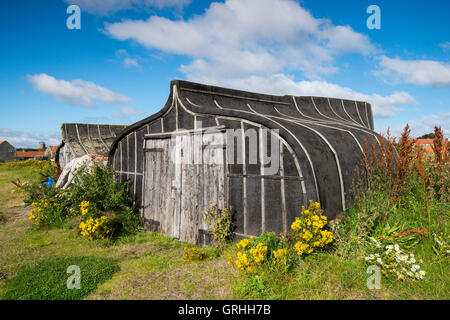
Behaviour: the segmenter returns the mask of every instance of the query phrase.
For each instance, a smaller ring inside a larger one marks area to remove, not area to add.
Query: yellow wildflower
[[[257,263],[257,264],[264,261],[268,248],[261,243],[258,243],[256,247],[256,248],[250,250],[250,252],[253,256],[255,263]]]
[[[253,242],[254,238],[252,235],[249,239],[242,239],[237,245],[238,249],[240,250],[244,250]]]

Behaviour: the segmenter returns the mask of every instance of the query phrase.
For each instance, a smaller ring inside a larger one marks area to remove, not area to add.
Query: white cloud
[[[61,141],[60,134],[42,133],[35,133],[23,131],[6,129],[7,128],[0,128],[0,140],[5,140],[12,144],[16,148],[38,148],[38,143],[42,141],[46,143],[46,145],[59,145]]]
[[[448,41],[441,43],[440,46],[444,51],[450,50],[450,41]]]
[[[124,20],[120,22],[105,25],[105,32],[118,40],[134,40],[146,47],[176,54],[187,55],[193,59],[189,65],[182,66],[181,70],[188,75],[197,74],[202,75],[206,73],[221,76],[240,75],[244,76],[273,74],[286,70],[303,72],[308,78],[317,78],[321,75],[334,73],[338,69],[333,64],[335,57],[344,53],[359,53],[365,55],[373,53],[375,49],[366,35],[355,32],[350,26],[334,26],[328,19],[317,19],[293,0],[227,0],[223,3],[213,2],[203,15],[197,15],[188,20],[172,20],[154,15],[147,20]]]
[[[385,56],[380,57],[380,63],[381,71],[376,72],[384,75],[388,75],[407,83],[426,86],[436,86],[440,87],[445,86],[450,86],[450,64],[442,62],[430,60],[404,60],[397,58],[392,59]]]
[[[141,66],[139,62],[140,61],[145,60],[140,57],[136,56],[132,56],[124,49],[120,49],[115,52],[115,55],[116,59],[120,60],[122,64],[126,67],[132,67],[141,68]],[[109,61],[115,61],[114,59],[110,59]]]
[[[418,137],[429,133],[433,133],[435,126],[441,127],[444,133],[444,136],[448,138],[450,135],[450,112],[444,112],[425,116],[417,120],[413,120],[408,123],[411,129],[411,135],[414,137]],[[390,131],[392,135],[399,138],[405,126],[397,126],[395,127],[390,127]],[[387,126],[383,127],[383,132],[386,132]]]
[[[378,52],[366,35],[356,32],[349,26],[334,26],[330,20],[316,18],[296,1],[290,0],[227,0],[223,3],[213,2],[202,15],[197,15],[187,20],[171,20],[164,17],[153,16],[146,20],[123,20],[119,22],[105,25],[105,32],[118,40],[133,40],[147,48],[190,57],[192,61],[179,67],[188,80],[252,91],[276,94],[311,95],[353,99],[372,103],[374,116],[381,117],[390,117],[403,105],[414,104],[415,100],[407,92],[395,92],[390,95],[364,94],[342,86],[321,80],[320,76],[332,74],[338,71],[335,61],[340,54],[355,53],[368,56]],[[292,74],[300,72],[311,81],[297,81]]]
[[[147,9],[151,7],[160,8],[158,9],[167,8],[177,8],[179,9],[189,4],[193,0],[64,0],[66,3],[79,5],[81,10],[84,11],[84,10],[90,13],[100,15],[108,15],[123,10],[138,10]]]
[[[450,112],[446,112],[444,113],[436,114],[425,116],[418,120],[414,120],[410,122],[411,131],[414,137],[420,136],[424,134],[434,132],[434,126],[440,126],[442,129],[446,137],[450,137]]]
[[[213,85],[229,87],[237,89],[271,94],[282,95],[288,94],[302,96],[318,96],[339,98],[370,102],[372,106],[373,115],[376,117],[389,117],[393,116],[395,112],[399,110],[399,106],[406,105],[415,104],[416,102],[414,98],[406,92],[394,92],[393,94],[386,96],[375,94],[366,94],[358,92],[346,87],[324,81],[295,81],[294,78],[283,74],[275,74],[267,77],[251,76],[244,78],[223,79],[207,78],[189,79],[192,80],[207,83]]]
[[[96,106],[95,105],[94,101],[102,102],[108,104],[121,104],[130,102],[131,98],[121,94],[113,92],[103,87],[99,86],[94,83],[78,79],[70,81],[54,79],[55,78],[44,73],[40,74],[32,75],[27,75],[28,80],[34,85],[37,90],[51,95],[60,100],[73,104],[80,105],[91,108]]]
[[[124,59],[123,62],[125,66],[130,66],[139,67],[137,68],[141,67],[136,58],[132,58],[128,57]]]
[[[126,107],[123,107],[117,112],[112,115],[113,118],[122,119],[127,119],[131,116],[140,116],[145,114],[143,111],[133,108],[125,106]]]

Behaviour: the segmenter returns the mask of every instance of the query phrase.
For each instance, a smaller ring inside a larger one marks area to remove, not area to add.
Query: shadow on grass
[[[78,257],[54,257],[30,264],[21,268],[15,277],[5,280],[5,289],[4,294],[0,299],[9,300],[74,300],[83,298],[95,291],[98,285],[112,278],[113,274],[121,270],[116,260],[110,258],[90,257],[80,256]],[[74,275],[73,271],[68,273],[68,267],[74,265],[80,267],[80,289],[68,289],[67,284],[68,278]]]

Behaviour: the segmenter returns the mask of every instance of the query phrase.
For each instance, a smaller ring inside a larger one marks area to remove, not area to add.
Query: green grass
[[[6,211],[19,206],[22,204],[23,199],[22,195],[16,192],[14,186],[14,185],[10,182],[19,178],[23,181],[27,179],[34,179],[38,178],[38,174],[35,173],[31,167],[8,167],[5,165],[0,164],[0,215],[5,215]]]
[[[352,206],[345,214],[347,221],[338,240],[327,251],[310,254],[288,275],[266,271],[261,281],[249,280],[249,276],[230,267],[227,263],[227,256],[236,254],[236,245],[228,245],[220,256],[211,248],[205,250],[210,256],[208,260],[187,262],[182,258],[185,244],[153,232],[141,232],[134,235],[121,237],[114,241],[101,240],[91,241],[79,236],[77,228],[71,227],[43,230],[33,229],[27,215],[31,208],[21,206],[24,196],[20,193],[11,193],[14,188],[9,181],[17,178],[26,179],[37,178],[30,168],[7,168],[0,166],[0,297],[11,299],[238,299],[245,297],[249,299],[450,299],[449,289],[450,285],[448,260],[436,261],[432,248],[433,240],[429,234],[416,236],[417,245],[413,249],[427,275],[423,281],[409,280],[403,282],[382,278],[381,290],[369,290],[366,286],[367,277],[364,257],[368,252],[365,241],[360,236],[369,216],[384,206],[386,198],[380,193],[374,194],[371,200],[357,206]],[[412,192],[413,201],[409,205],[389,217],[389,223],[410,229],[427,227],[420,196]],[[450,208],[448,203],[431,202],[430,213],[433,230],[446,231],[448,227],[448,214]],[[69,276],[66,272],[68,263],[80,266],[82,275],[82,291],[67,291],[66,282]]]
[[[33,263],[22,267],[14,278],[9,279],[5,281],[4,288],[5,292],[2,299],[13,300],[63,300],[81,299],[85,297],[95,290],[99,284],[111,278],[113,274],[119,271],[119,267],[115,259],[94,257],[82,257],[54,257]],[[69,289],[67,285],[68,278],[72,275],[74,271],[67,273],[69,266],[75,266],[79,267],[80,273],[80,287]]]

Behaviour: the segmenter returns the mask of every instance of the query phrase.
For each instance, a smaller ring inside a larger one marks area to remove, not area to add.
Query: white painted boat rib
[[[180,98],[177,98],[178,101],[183,109],[190,114],[194,116],[197,115],[202,115],[194,112],[193,112],[186,107],[185,107]],[[202,107],[198,105],[193,103],[186,97],[185,99],[192,105],[200,108]]]
[[[347,120],[343,118],[338,114],[337,114],[333,108],[332,109],[331,103],[329,98],[327,98],[328,105],[329,107],[336,116],[343,121],[347,122]],[[336,120],[338,119],[333,119]]]
[[[304,124],[298,123],[295,124],[299,125],[310,130],[320,137],[327,145],[330,150],[334,156],[337,167],[338,174],[340,182],[341,196],[342,206],[344,211],[346,209],[345,196],[343,177],[339,159],[337,153],[331,144],[326,137],[316,130]],[[258,115],[263,117],[267,117],[266,116],[262,114],[257,112],[248,104],[247,105],[250,110],[251,110]]]
[[[132,175],[136,174],[134,172],[124,171],[117,171],[117,173],[119,173]],[[141,176],[144,174],[142,173],[136,173],[137,176]]]
[[[260,170],[260,175],[262,176],[261,181],[261,190],[260,194],[261,198],[260,200],[261,206],[261,233],[265,233],[266,229],[265,203],[265,181],[264,177],[265,173],[264,166],[264,155],[262,133],[262,128],[259,128],[258,132],[259,140],[259,148]]]
[[[313,120],[322,120],[320,119],[319,119],[305,115],[300,109],[297,104],[296,99],[295,101],[295,96],[292,96],[294,103],[295,106],[297,110],[303,117],[312,119]]]
[[[130,165],[130,152],[129,148],[130,144],[129,143],[129,139],[130,135],[128,135],[126,136],[127,144],[127,170],[129,173]],[[127,172],[127,180],[129,179],[129,175]]]
[[[175,102],[175,114],[176,112],[175,121],[176,131],[180,130],[179,129],[179,113],[177,99]]]
[[[292,98],[297,111],[299,112],[301,116],[311,119],[311,120],[323,122],[330,121],[337,122],[337,120],[336,119],[328,118],[332,120],[321,119],[305,115],[300,109],[295,98],[295,96],[291,96]],[[344,119],[338,115],[342,120],[349,124],[354,125],[356,125],[352,121]],[[308,119],[303,119],[306,120]],[[331,105],[330,106],[331,108]]]
[[[214,102],[216,106],[220,109],[223,109],[217,102],[214,98]],[[191,101],[190,103],[192,104]],[[187,97],[186,99],[188,99]]]
[[[331,123],[332,124],[336,125],[337,124],[342,126],[351,128],[352,129],[361,131],[370,135],[375,139],[379,146],[380,144],[380,142],[376,134],[372,130],[365,127],[359,126],[350,125],[338,122],[333,122],[335,123]],[[310,122],[310,121],[307,123],[316,124],[315,122]],[[308,121],[302,120],[300,121],[305,122],[307,122]],[[337,127],[332,126],[332,127],[337,129]],[[322,122],[323,123],[330,124],[330,123]]]
[[[244,176],[243,179],[243,211],[244,221],[243,225],[244,233],[247,234],[247,222],[248,216],[247,189],[247,180],[246,176],[247,172],[246,145],[244,129],[244,123],[242,120],[240,124],[241,126],[241,131],[242,157],[243,161],[242,170]]]
[[[341,131],[350,134],[358,146],[362,153],[363,153],[363,149],[361,145],[354,134],[351,131],[344,129],[320,123],[307,122],[308,124],[312,124],[324,127]],[[285,118],[279,118],[294,123],[305,123],[305,122],[299,119],[282,113],[277,109],[275,108],[278,113],[284,117],[287,117]]]
[[[365,111],[366,115],[367,123],[368,128],[372,129],[371,126],[371,124],[369,120],[368,113],[367,103],[365,101]]]
[[[285,184],[285,179],[282,178],[280,181],[281,201],[282,220],[283,228],[283,232],[287,232],[288,227],[287,224],[287,209],[286,205]],[[283,177],[285,176],[284,171],[284,148],[282,143],[281,140],[278,140],[279,144],[279,154],[280,176]]]
[[[320,201],[319,193],[318,190],[318,186],[313,164],[310,156],[306,149],[296,136],[289,130],[284,126],[278,122],[264,115],[257,113],[248,103],[247,106],[252,112],[249,113],[251,113],[256,114],[264,118],[273,122],[285,130],[294,138],[305,154],[307,158],[310,165],[313,177],[316,190],[316,195],[318,200]],[[243,112],[247,113],[249,112],[242,111],[240,112]]]
[[[348,113],[342,99],[341,101],[344,111],[351,120],[351,125],[347,125],[329,117],[324,115],[319,111],[317,112],[331,121],[320,121],[324,123],[314,123],[317,125],[324,127],[334,128],[343,132],[345,132],[352,136],[353,139],[356,143],[361,151],[362,150],[362,146],[351,131],[340,128],[332,127],[333,122],[339,122],[333,124],[338,124],[342,126],[351,126],[355,129],[360,130],[362,125],[353,119]],[[342,173],[338,156],[336,152],[326,138],[315,130],[307,125],[307,121],[309,121],[305,119],[301,124],[302,119],[291,117],[296,119],[289,122],[296,123],[316,132],[327,144],[331,148],[335,158],[338,168],[339,166],[340,174],[339,172],[341,187],[341,199],[344,192]],[[247,105],[252,112],[273,121],[279,125],[279,123],[270,118],[271,116],[268,117],[255,111],[248,103]],[[293,96],[294,103],[296,107],[298,112],[303,116],[310,119],[315,120],[315,118],[307,116],[299,109],[294,97]],[[331,106],[331,103],[329,103],[330,108],[335,115],[342,119],[334,110]],[[285,117],[290,117],[283,114],[275,107],[276,112]],[[373,135],[379,144],[378,138],[371,131],[366,133]],[[363,125],[364,123],[357,108],[357,113],[359,117]],[[216,107],[224,109],[215,101]],[[186,99],[190,104],[195,105],[194,103],[187,98]],[[317,107],[312,97],[312,99],[314,106],[317,111]],[[345,208],[345,198],[343,198],[343,208]],[[281,126],[291,134],[293,134],[283,126]],[[247,112],[239,110],[235,111],[242,112],[247,113]],[[355,108],[357,105],[355,102]],[[309,159],[309,153],[307,157]],[[366,117],[368,117],[367,114],[366,112]],[[313,175],[315,176],[314,170]],[[281,120],[286,120],[285,118]],[[311,160],[310,165],[312,165]],[[368,128],[364,126],[364,124],[363,127]],[[323,119],[316,119],[321,120]]]
[[[99,138],[101,142],[108,151],[109,149],[109,148],[103,140],[101,134],[100,129],[100,125],[97,125],[98,130]]]
[[[279,114],[284,116],[285,117],[290,117],[295,120],[300,121],[303,123],[318,124],[327,124],[331,127],[337,129],[341,129],[339,128],[334,126],[332,126],[337,124],[345,127],[349,127],[352,129],[362,131],[374,137],[378,144],[380,145],[380,143],[376,134],[371,129],[364,126],[355,126],[353,122],[345,121],[345,123],[344,123],[340,121],[324,121],[326,120],[314,121],[314,122],[310,120],[298,118],[297,117],[289,116],[282,114],[275,106],[275,109]],[[294,98],[294,102],[296,106],[295,100]]]
[[[356,124],[354,125],[362,126],[350,116],[346,109],[342,98],[341,100],[342,106],[344,110],[344,111],[352,122]]]
[[[77,134],[78,140],[81,146],[85,152],[86,154],[90,154],[89,153],[83,144],[80,137],[79,133],[78,124],[75,124],[75,126]]]
[[[312,120],[303,119],[295,117],[291,117],[291,118],[296,119],[302,122],[316,124],[316,123],[329,125],[333,127],[337,125],[342,126],[356,130],[364,132],[370,135],[376,136],[374,132],[370,129],[364,126],[356,126],[347,122],[335,121],[310,121]],[[285,115],[283,114],[283,116],[287,116]]]
[[[360,115],[358,106],[356,100],[355,102],[355,106],[357,113],[362,125],[365,126],[365,125]]]
[[[336,120],[332,118],[321,113],[319,109],[318,109],[316,105],[313,97],[311,95],[311,100],[316,111],[321,115],[326,118],[332,120]]]
[[[123,164],[122,166],[123,160],[123,143],[124,142],[120,141],[120,171],[123,171]]]
[[[135,130],[134,132],[134,148],[135,153],[134,158],[135,156],[134,171],[134,195],[136,195],[137,179],[137,158],[138,160],[137,151],[137,135]],[[135,196],[133,199],[133,205],[135,201]]]
[[[307,204],[307,195],[306,186],[304,178],[298,157],[292,148],[283,137],[282,137],[276,132],[260,124],[251,121],[230,116],[217,116],[218,118],[227,120],[242,121],[250,125],[262,128],[264,128],[279,139],[288,150],[293,158],[298,174],[301,179],[301,183],[303,198],[304,203]],[[188,102],[194,106],[199,107],[199,106],[193,103],[186,98]],[[238,110],[240,112],[252,114],[253,113],[249,112]],[[318,191],[316,187],[316,193],[317,199],[319,199],[318,195]],[[182,103],[180,100],[181,106],[185,109],[187,109]],[[220,105],[216,102],[220,109],[224,109]],[[314,170],[312,171],[314,178],[315,176]],[[293,134],[288,131],[291,135]]]
[[[65,147],[69,147],[68,148],[72,154],[76,154],[73,151],[72,147],[67,143],[64,143]],[[67,130],[67,126],[64,126],[65,137],[67,138],[68,136]],[[66,162],[67,160],[66,151],[64,151],[64,155]]]

